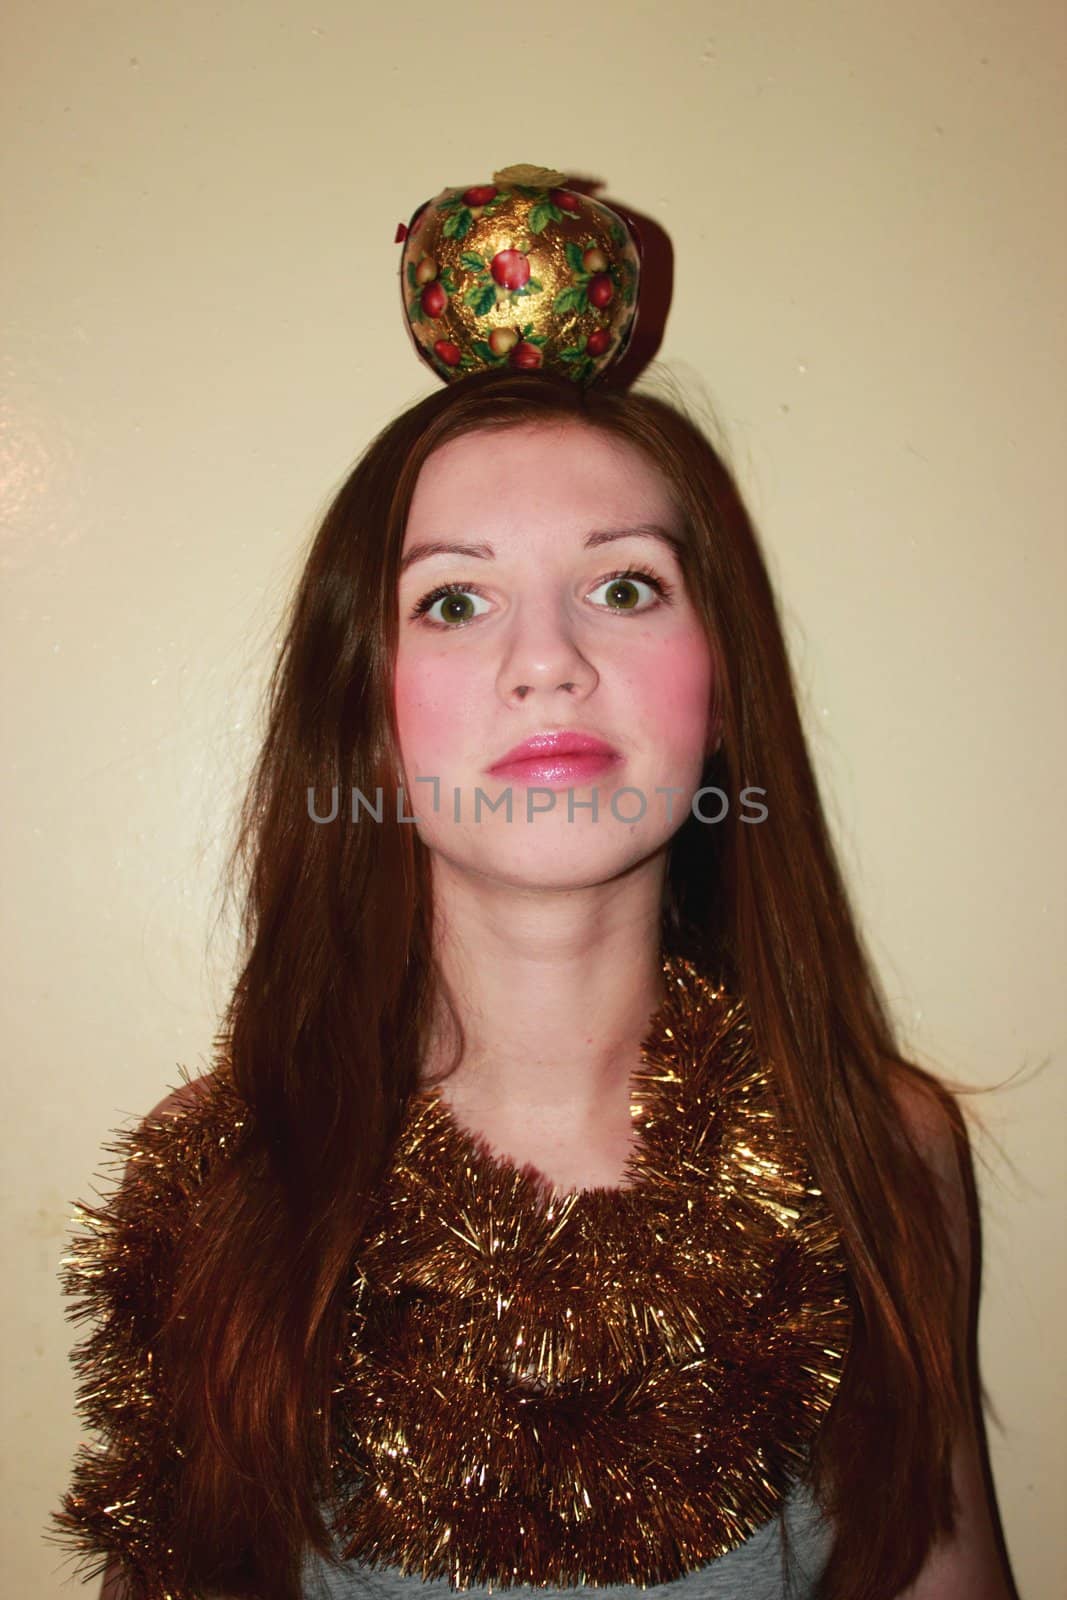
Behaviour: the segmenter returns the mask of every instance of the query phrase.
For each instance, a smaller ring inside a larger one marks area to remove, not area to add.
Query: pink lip
[[[529,783],[578,782],[586,781],[622,759],[620,752],[599,738],[573,730],[558,730],[535,735],[515,747],[487,770],[495,776],[521,780]]]

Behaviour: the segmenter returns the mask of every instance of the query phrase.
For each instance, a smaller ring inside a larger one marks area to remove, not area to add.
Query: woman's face
[[[641,452],[587,426],[568,422],[531,424],[465,435],[437,449],[421,469],[406,528],[400,582],[395,704],[404,776],[405,815],[415,816],[422,841],[457,868],[520,886],[573,888],[605,882],[664,847],[684,821],[718,730],[711,722],[713,663],[704,627],[683,585],[681,563],[667,541],[636,530],[653,526],[680,540],[682,523],[664,482]],[[604,759],[554,757],[550,766],[490,769],[531,735],[569,730],[592,736],[614,752]],[[466,546],[464,554],[438,546]]]

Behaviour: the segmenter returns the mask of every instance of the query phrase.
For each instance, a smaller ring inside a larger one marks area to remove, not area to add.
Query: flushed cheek
[[[676,759],[692,752],[701,753],[707,736],[714,677],[713,663],[706,639],[702,635],[696,638],[679,637],[667,642],[632,680],[633,704],[644,726],[654,730],[655,745]]]
[[[475,728],[476,708],[470,690],[469,667],[442,656],[409,661],[398,658],[395,675],[395,706],[402,756],[409,773],[442,774],[459,761],[477,737]]]

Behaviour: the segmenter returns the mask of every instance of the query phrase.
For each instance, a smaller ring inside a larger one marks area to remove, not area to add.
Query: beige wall
[[[716,413],[781,585],[813,743],[858,903],[908,1045],[947,1072],[988,1084],[1022,1066],[1044,1070],[981,1104],[995,1139],[979,1146],[987,1243],[981,1339],[999,1503],[1022,1595],[1064,1593],[1063,920],[1064,12],[1045,0],[700,3],[407,5],[22,0],[7,11],[4,95],[4,585],[6,1149],[5,1594],[59,1597],[70,1572],[39,1532],[64,1483],[78,1435],[57,1276],[72,1198],[88,1195],[108,1134],[205,1061],[230,970],[232,928],[216,918],[215,886],[233,803],[250,758],[273,625],[315,516],[374,429],[435,382],[411,353],[397,306],[395,224],[444,184],[484,181],[495,166],[526,160],[603,178],[608,196],[658,218],[676,247],[676,286],[662,364]]]

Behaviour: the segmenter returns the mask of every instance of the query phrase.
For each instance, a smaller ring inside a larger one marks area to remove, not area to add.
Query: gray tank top
[[[633,1600],[638,1592],[653,1600],[817,1600],[819,1579],[828,1559],[832,1543],[832,1527],[822,1515],[806,1484],[795,1482],[778,1515],[763,1525],[746,1542],[710,1563],[668,1583],[645,1586],[627,1584],[590,1586],[601,1600]],[[313,1552],[306,1557],[301,1580],[304,1600],[354,1600],[365,1596],[375,1600],[446,1600],[456,1592],[445,1577],[425,1580],[416,1574],[406,1575],[394,1567],[373,1567],[353,1559],[335,1567]],[[474,1600],[503,1595],[540,1597],[544,1600],[576,1600],[586,1591],[582,1588],[555,1588],[518,1584],[510,1588],[473,1586],[459,1592]],[[788,1564],[784,1554],[780,1523],[784,1521],[788,1534]]]

